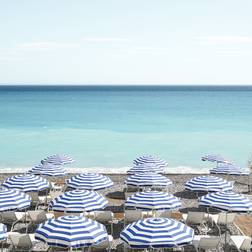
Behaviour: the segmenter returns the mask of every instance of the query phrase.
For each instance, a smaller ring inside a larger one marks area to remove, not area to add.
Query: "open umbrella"
[[[80,216],[63,216],[56,219],[51,219],[40,225],[38,229],[35,232],[35,239],[42,241],[52,247],[75,248],[90,247],[91,245],[98,244],[108,239],[108,235],[105,226],[97,222],[87,218]]]
[[[132,248],[138,249],[155,248],[167,248],[178,247],[186,245],[192,242],[194,234],[194,230],[182,223],[172,219],[166,218],[148,218],[141,220],[137,221],[130,224],[120,233],[120,238]]]

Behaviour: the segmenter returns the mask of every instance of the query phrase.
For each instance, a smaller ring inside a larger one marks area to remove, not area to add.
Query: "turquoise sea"
[[[118,171],[123,167],[130,166],[134,158],[142,154],[152,154],[157,155],[167,160],[171,171],[186,172],[193,170],[201,170],[214,165],[203,163],[200,158],[205,154],[220,154],[234,161],[241,166],[245,166],[248,158],[252,151],[252,87],[243,86],[151,86],[27,86],[0,86],[0,172],[29,168],[47,155],[57,153],[65,153],[71,155],[76,161],[71,169],[79,168],[100,167],[100,169]]]

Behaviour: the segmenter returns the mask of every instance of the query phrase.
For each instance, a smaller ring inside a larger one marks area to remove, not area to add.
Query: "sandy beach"
[[[106,174],[114,181],[114,186],[100,191],[99,192],[106,196],[109,202],[109,206],[104,210],[111,210],[119,221],[119,223],[114,226],[114,234],[113,251],[122,251],[122,242],[119,238],[119,232],[123,229],[123,225],[121,221],[123,214],[125,197],[124,192],[124,182],[127,176],[126,174]],[[181,213],[185,213],[189,211],[199,211],[198,204],[197,196],[193,192],[185,191],[184,186],[186,181],[196,176],[199,176],[199,174],[166,174],[167,177],[172,180],[173,184],[168,188],[168,192],[173,194],[181,199],[182,203],[182,207],[179,212],[174,212],[174,217],[180,220]],[[251,235],[252,233],[251,217],[244,215],[238,214],[234,225],[229,225],[228,228],[231,234],[238,234],[242,232],[247,235]],[[248,189],[247,185],[248,179],[246,176],[235,176],[219,175],[219,176],[227,179],[230,181],[235,181],[234,190],[235,192],[244,193],[248,193]],[[75,174],[69,174],[63,178],[59,178],[47,177],[51,181],[60,183],[64,183],[64,180],[70,177]],[[7,177],[15,174],[5,174],[0,174],[0,179],[3,180]],[[187,246],[185,251],[194,251],[193,246]],[[230,251],[236,251],[235,247],[230,244]],[[211,230],[212,234],[216,234],[218,230]],[[205,209],[200,209],[203,211]]]

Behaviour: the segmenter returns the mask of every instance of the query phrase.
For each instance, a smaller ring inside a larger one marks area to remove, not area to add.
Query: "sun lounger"
[[[111,228],[111,235],[113,235],[113,225],[117,223],[118,223],[117,219],[114,218],[114,214],[110,211],[95,211],[94,214],[94,218],[95,220],[104,224],[110,224]]]
[[[143,214],[141,210],[125,210],[124,215],[124,226],[129,223],[130,223],[134,222],[143,218]]]
[[[200,250],[206,251],[210,250],[211,251],[218,251],[218,247],[220,243],[220,237],[218,236],[200,235],[195,235],[192,243],[196,250],[197,251],[202,251]]]
[[[239,251],[247,251],[247,252],[251,251],[251,237],[247,236],[237,235],[235,235],[230,237],[232,241],[236,247]]]
[[[171,218],[172,212],[170,211],[157,211],[155,215],[157,216],[155,217],[162,218]]]
[[[217,227],[219,231],[219,235],[221,232],[221,226],[225,226],[225,228],[228,224],[232,224],[234,222],[236,215],[236,213],[226,213],[222,212],[218,214],[209,214],[208,219],[212,222],[212,226],[214,223]]]
[[[206,222],[206,218],[207,214],[203,212],[195,212],[189,211],[188,214],[182,214],[182,218],[187,225],[192,226],[196,226],[200,232],[200,233],[204,233],[204,234],[208,232],[209,230],[205,224]]]
[[[27,219],[29,222],[27,226],[27,230],[26,228],[27,231],[29,227],[33,225],[39,224],[45,222],[45,221],[54,217],[53,213],[47,213],[46,211],[42,210],[36,210],[34,211],[28,211],[27,214]]]
[[[9,237],[11,243],[12,249],[11,247],[11,251],[19,250],[26,251],[32,251],[33,246],[35,242],[35,235],[33,234],[23,234],[17,233],[19,234],[10,234]]]
[[[24,212],[16,212],[10,211],[8,212],[3,212],[0,214],[1,218],[1,222],[5,224],[10,224],[11,226],[11,231],[13,230],[15,225],[20,222],[25,222],[26,220],[26,213]]]
[[[50,195],[43,196],[39,196],[38,193],[39,192],[28,192],[27,195],[28,193],[31,197],[32,201],[32,206],[35,206],[35,210],[37,209],[39,205],[43,205],[45,206],[47,205],[49,201],[51,201]]]

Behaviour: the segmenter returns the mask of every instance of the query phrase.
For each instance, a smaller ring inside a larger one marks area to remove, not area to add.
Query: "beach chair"
[[[126,192],[124,193],[125,199],[126,201],[128,198],[128,197],[132,196],[135,192]]]
[[[200,235],[195,235],[192,243],[197,252],[202,250],[205,251],[219,251],[220,237],[218,236]]]
[[[52,200],[53,200],[57,197],[62,194],[62,191],[58,190],[51,190],[49,194],[49,198]]]
[[[65,187],[66,189],[66,185],[61,183],[53,182],[51,182],[51,191],[59,191],[63,192],[64,190]]]
[[[17,233],[19,234],[10,234],[9,237],[11,244],[11,251],[19,250],[24,251],[32,251],[33,245],[34,247],[35,239],[35,235],[33,234],[23,234]]]
[[[30,195],[30,196],[32,200],[31,202],[32,206],[34,206],[36,211],[36,209],[37,209],[39,205],[43,205],[44,206],[48,205],[48,202],[51,200],[50,195],[43,196],[39,196],[38,193],[39,192],[29,192],[26,194]]]
[[[143,215],[141,210],[125,210],[124,213],[124,226],[129,223],[130,223],[134,222],[143,218]]]
[[[95,251],[106,251],[106,250],[110,252],[111,250],[113,240],[113,236],[109,235],[108,234],[108,239],[98,244],[95,244],[91,246],[91,250],[92,252]]]
[[[235,235],[230,237],[232,241],[236,247],[239,251],[245,251],[247,252],[251,251],[251,237],[247,236],[239,235]]]
[[[194,212],[190,211],[186,214],[182,214],[182,218],[185,223],[190,226],[197,227],[198,229],[202,234],[202,232],[200,231],[204,231],[206,233],[208,230],[206,224],[205,226],[206,220],[206,213],[204,212]],[[203,228],[198,228],[201,227]],[[196,226],[200,226],[198,227]]]
[[[212,223],[212,227],[214,223],[217,227],[219,231],[219,235],[221,232],[221,226],[225,226],[225,228],[228,224],[232,224],[234,222],[236,215],[236,213],[228,213],[222,212],[218,214],[209,214],[208,218]]]
[[[28,229],[30,226],[39,224],[45,222],[45,221],[54,217],[53,213],[47,213],[46,211],[42,210],[37,210],[33,211],[28,211],[27,214],[27,220],[29,221],[27,226],[26,231],[28,231]]]
[[[20,222],[25,222],[26,220],[26,212],[16,212],[10,211],[8,212],[3,212],[0,214],[1,218],[1,221],[2,223],[11,225],[11,231],[13,230],[15,225]]]
[[[172,212],[170,211],[157,211],[155,215],[156,215],[157,218],[171,218],[172,214]]]
[[[186,224],[191,225],[189,224],[199,225],[203,224],[205,222],[205,218],[206,214],[205,212],[196,212],[190,211],[186,214],[182,214],[182,217]]]
[[[94,214],[94,219],[99,222],[105,224],[110,224],[111,235],[113,235],[113,228],[114,224],[117,224],[118,223],[117,219],[114,218],[114,216],[113,212],[109,211],[95,211]]]

